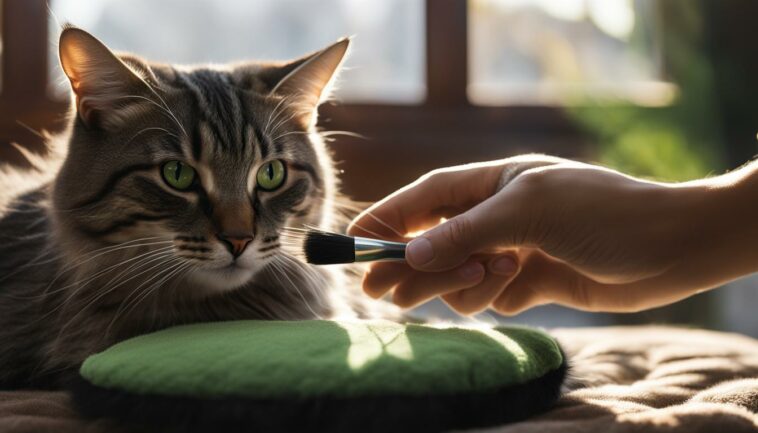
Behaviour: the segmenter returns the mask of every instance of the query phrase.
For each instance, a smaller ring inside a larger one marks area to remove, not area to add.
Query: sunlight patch
[[[382,322],[375,322],[342,324],[338,322],[336,323],[345,330],[350,340],[347,358],[348,366],[355,371],[360,369],[383,356],[390,356],[405,360],[413,360],[413,350],[403,327],[389,326]]]

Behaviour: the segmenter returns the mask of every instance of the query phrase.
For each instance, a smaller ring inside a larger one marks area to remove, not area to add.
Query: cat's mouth
[[[236,289],[250,283],[258,272],[264,267],[259,261],[232,259],[225,263],[214,266],[207,266],[199,267],[192,272],[190,276],[191,282],[203,291],[217,292],[224,292]]]

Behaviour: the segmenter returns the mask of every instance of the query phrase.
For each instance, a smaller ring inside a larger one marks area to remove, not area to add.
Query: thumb
[[[412,267],[421,271],[442,271],[452,269],[464,263],[471,255],[489,247],[497,246],[497,238],[491,230],[494,219],[500,219],[497,210],[492,207],[492,198],[459,215],[458,215],[426,232],[409,243],[406,249],[406,261]],[[503,221],[499,224],[507,224]]]

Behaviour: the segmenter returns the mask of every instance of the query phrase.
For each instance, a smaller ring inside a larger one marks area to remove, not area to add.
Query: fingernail
[[[469,263],[463,266],[459,271],[462,276],[467,279],[475,279],[480,277],[484,273],[484,269],[482,265],[476,262],[474,263]]]
[[[431,261],[434,257],[434,251],[431,242],[427,239],[422,237],[413,240],[407,245],[406,252],[406,259],[412,263],[418,265],[422,265]]]
[[[490,266],[492,272],[504,276],[508,276],[513,275],[517,271],[518,265],[516,261],[513,257],[509,256],[503,256],[493,261]]]

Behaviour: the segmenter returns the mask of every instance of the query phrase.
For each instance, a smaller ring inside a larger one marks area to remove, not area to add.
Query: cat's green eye
[[[193,167],[180,161],[169,161],[162,166],[162,175],[165,181],[172,187],[178,190],[186,190],[192,186],[196,176],[196,173]]]
[[[281,160],[273,160],[262,165],[258,170],[256,178],[258,187],[267,191],[272,191],[277,189],[283,184],[286,177],[286,168],[284,164]]]

